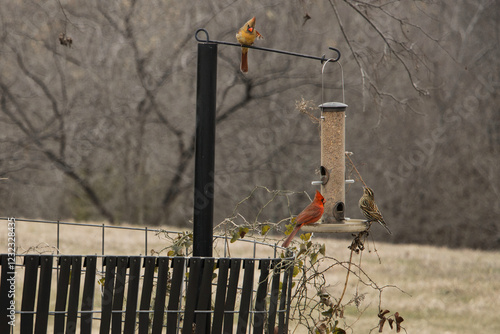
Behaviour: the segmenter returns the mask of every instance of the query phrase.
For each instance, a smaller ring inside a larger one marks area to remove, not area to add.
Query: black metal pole
[[[193,248],[193,256],[212,257],[213,233],[214,189],[215,135],[216,95],[217,69],[217,44],[209,43],[198,43],[197,83],[196,124],[195,172],[194,191]]]

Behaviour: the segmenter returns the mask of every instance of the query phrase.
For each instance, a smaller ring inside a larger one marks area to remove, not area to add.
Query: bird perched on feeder
[[[324,198],[319,191],[316,191],[315,197],[313,201],[297,216],[296,221],[296,225],[291,233],[283,243],[282,247],[288,247],[291,241],[300,229],[302,226],[314,223],[318,221],[321,217],[323,215],[325,199]]]
[[[256,19],[254,17],[248,21],[241,27],[236,35],[236,39],[241,45],[245,45],[249,46],[253,45],[254,42],[257,37],[263,38],[261,34],[255,30],[255,23]],[[242,52],[241,59],[240,68],[243,73],[248,73],[248,48],[242,46]]]
[[[374,201],[374,193],[372,189],[368,187],[364,187],[364,192],[362,196],[359,201],[359,206],[361,210],[365,216],[368,220],[368,222],[377,221],[386,229],[389,234],[393,234],[392,233],[387,226],[381,213]]]

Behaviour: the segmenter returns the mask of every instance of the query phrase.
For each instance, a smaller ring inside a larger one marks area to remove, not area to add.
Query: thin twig
[[[358,176],[360,180],[366,188],[367,186],[360,174],[358,170],[351,159],[349,155],[350,154],[345,154],[346,158],[347,157],[351,164],[354,169],[358,175]]]
[[[334,313],[338,310],[339,310],[340,305],[345,294],[349,279],[349,277],[351,270],[352,258],[354,250],[354,249],[355,248],[351,249],[348,267],[345,282],[344,287],[341,295],[337,303],[337,304],[334,308],[333,314]]]

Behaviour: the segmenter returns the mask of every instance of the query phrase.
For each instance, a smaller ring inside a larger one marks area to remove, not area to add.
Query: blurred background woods
[[[310,1],[97,1],[50,0],[5,2],[0,8],[0,178],[0,215],[50,219],[105,220],[149,225],[187,225],[193,211],[193,181],[197,43],[193,35],[197,28],[207,28],[211,39],[235,42],[235,33],[244,22],[256,15],[256,29],[265,37],[255,45],[320,56],[336,56],[327,48],[332,45],[342,51],[347,109],[346,147],[366,183],[375,190],[376,200],[395,236],[388,238],[380,228],[373,229],[378,239],[486,249],[500,248],[500,114],[498,110],[500,78],[500,5],[495,1]],[[250,50],[248,76],[239,71],[240,48],[219,45],[216,168],[216,223],[231,214],[236,204],[257,185],[314,194],[310,181],[319,179],[320,146],[318,125],[297,110],[296,103],[304,99],[318,117],[320,102],[342,100],[340,65],[328,63],[325,70],[325,91],[321,97],[321,62]],[[289,206],[284,196],[266,207],[259,220],[277,221],[299,212],[308,202],[306,195],[293,195]],[[361,218],[357,202],[362,193],[361,182],[347,187],[347,217]],[[243,210],[250,217],[271,198],[267,192],[259,190]]]

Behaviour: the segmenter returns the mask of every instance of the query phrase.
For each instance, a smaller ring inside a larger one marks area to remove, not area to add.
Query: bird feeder
[[[305,232],[330,232],[334,233],[347,232],[354,233],[366,230],[369,226],[364,220],[358,219],[350,219],[345,217],[345,184],[354,181],[345,179],[345,122],[347,105],[339,102],[327,102],[320,105],[321,113],[321,165],[320,169],[321,181],[312,181],[312,184],[321,185],[321,192],[326,201],[324,205],[324,213],[320,223],[306,225],[301,229]]]
[[[319,105],[322,112],[321,119],[321,165],[320,169],[321,179],[321,193],[326,199],[324,214],[322,218],[322,223],[341,223],[344,219],[345,187],[345,182],[344,178],[345,172],[345,112],[347,105],[343,103],[335,102],[329,102]]]

